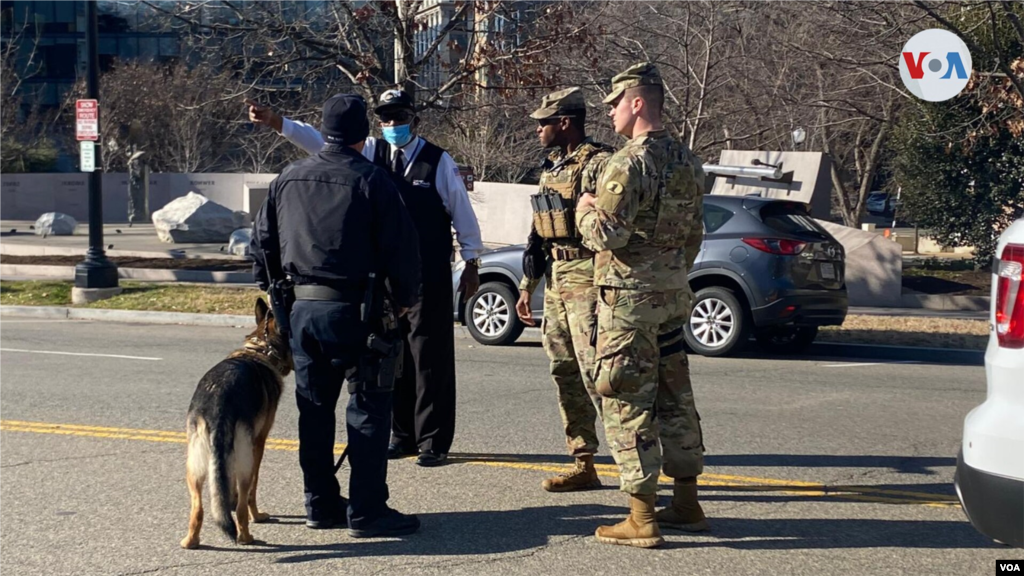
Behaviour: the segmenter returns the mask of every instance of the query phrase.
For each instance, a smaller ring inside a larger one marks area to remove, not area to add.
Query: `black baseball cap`
[[[365,101],[361,96],[353,94],[336,94],[327,100],[323,107],[321,133],[326,143],[349,145],[365,140],[369,133],[369,121],[367,117],[367,106]]]
[[[379,98],[378,105],[374,110],[375,114],[379,114],[384,110],[403,108],[414,109],[415,107],[413,99],[411,95],[403,90],[392,89],[383,92]]]

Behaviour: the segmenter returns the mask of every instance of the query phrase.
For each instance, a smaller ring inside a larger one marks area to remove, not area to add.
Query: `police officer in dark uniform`
[[[417,531],[419,519],[388,508],[387,453],[391,421],[393,378],[387,368],[401,353],[401,336],[387,337],[388,308],[394,309],[391,324],[417,302],[421,271],[417,232],[390,175],[361,155],[369,129],[365,102],[360,96],[339,93],[324,103],[321,133],[326,145],[319,153],[290,165],[271,183],[268,198],[255,219],[252,249],[255,276],[264,290],[271,286],[270,279],[288,278],[294,285],[294,303],[290,316],[290,340],[294,358],[299,419],[299,458],[303,473],[308,526],[314,528],[348,526],[352,537],[396,536]],[[343,383],[347,383],[350,396],[346,416],[348,451],[351,470],[348,502],[341,496],[334,463],[335,411]]]

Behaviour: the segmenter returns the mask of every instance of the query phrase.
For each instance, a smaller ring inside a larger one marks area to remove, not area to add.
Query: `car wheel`
[[[708,287],[698,290],[689,321],[685,326],[684,337],[691,350],[703,356],[724,356],[741,351],[748,341],[748,323],[746,307],[739,301],[731,290],[721,287]]]
[[[464,316],[466,325],[473,338],[478,342],[485,345],[508,345],[514,343],[526,327],[518,318],[515,312],[515,304],[517,300],[512,290],[506,284],[499,282],[489,282],[482,285],[476,294],[467,302]]]
[[[818,327],[801,327],[787,326],[785,327],[775,327],[757,331],[755,337],[760,348],[766,352],[776,354],[795,354],[805,351],[814,341],[818,333]]]

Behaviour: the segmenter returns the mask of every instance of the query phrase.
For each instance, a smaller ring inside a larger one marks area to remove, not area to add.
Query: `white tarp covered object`
[[[73,235],[77,226],[77,221],[69,215],[57,212],[49,212],[40,216],[36,221],[34,227],[35,234],[44,237],[51,235]]]
[[[153,213],[152,219],[160,241],[171,243],[223,243],[228,241],[232,232],[245,226],[245,215],[218,204],[195,192],[190,192],[185,196],[171,201],[160,210]]]

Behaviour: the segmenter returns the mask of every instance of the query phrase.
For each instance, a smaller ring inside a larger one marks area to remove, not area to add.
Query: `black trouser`
[[[456,416],[456,386],[453,324],[453,291],[450,262],[424,264],[422,299],[409,310],[402,323],[406,341],[403,375],[395,383],[392,442],[408,448],[417,447],[422,452],[448,453],[453,442]]]
[[[341,502],[340,487],[335,475],[334,447],[336,427],[335,410],[345,379],[358,379],[357,367],[361,356],[366,354],[366,329],[360,321],[358,303],[297,300],[291,315],[292,341],[296,380],[296,395],[299,414],[299,457],[303,475],[307,516],[316,519],[333,516]],[[391,422],[392,392],[371,391],[351,394],[347,407],[346,422],[350,474],[348,515],[350,526],[374,520],[385,512],[388,498],[386,453]]]

